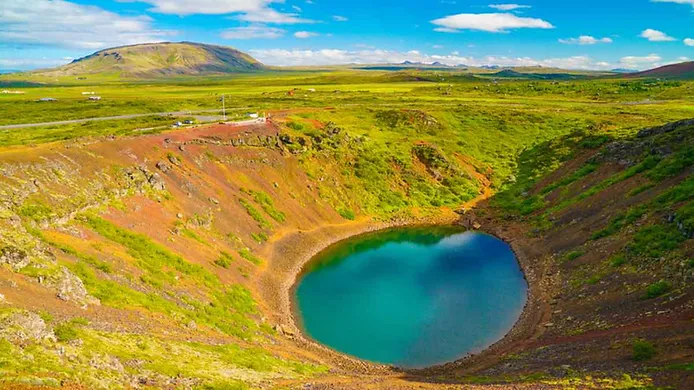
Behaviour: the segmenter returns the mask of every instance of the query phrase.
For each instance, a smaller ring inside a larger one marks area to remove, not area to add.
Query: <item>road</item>
[[[194,114],[209,113],[219,113],[220,109],[212,109],[208,110],[186,111],[135,114],[90,118],[38,123],[20,124],[4,125],[0,126],[0,130],[11,129],[17,129],[46,126],[72,124],[93,121],[116,120],[129,119],[156,115],[161,116],[190,116],[195,117],[197,121],[206,122],[219,120],[223,119],[221,115],[196,115]],[[235,110],[242,110],[246,108],[235,108]]]

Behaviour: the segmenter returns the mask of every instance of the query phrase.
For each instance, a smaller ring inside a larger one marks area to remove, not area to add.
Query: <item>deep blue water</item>
[[[527,284],[513,253],[507,244],[492,236],[476,232],[464,232],[451,228],[398,228],[355,237],[332,246],[312,260],[298,282],[296,290],[296,305],[304,330],[311,338],[338,351],[370,361],[410,368],[419,368],[452,361],[485,348],[504,336],[519,317],[527,297]]]

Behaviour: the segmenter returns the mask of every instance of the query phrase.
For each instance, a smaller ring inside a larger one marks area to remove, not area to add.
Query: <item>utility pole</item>
[[[225,101],[225,96],[223,93],[222,97],[223,111],[223,119],[225,122],[227,118],[226,118]]]

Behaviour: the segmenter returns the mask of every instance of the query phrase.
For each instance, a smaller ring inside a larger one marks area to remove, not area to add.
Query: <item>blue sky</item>
[[[55,66],[105,48],[128,44],[162,41],[190,41],[228,45],[247,52],[269,65],[317,65],[347,63],[377,63],[415,61],[475,65],[538,65],[580,69],[604,69],[619,68],[644,69],[694,58],[694,0],[584,0],[580,2],[549,0],[486,0],[211,0],[1,0],[0,5],[0,69],[28,69]]]

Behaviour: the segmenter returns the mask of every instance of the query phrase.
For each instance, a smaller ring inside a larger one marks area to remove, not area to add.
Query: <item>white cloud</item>
[[[559,42],[565,44],[593,45],[600,43],[612,43],[613,41],[612,39],[607,37],[601,38],[596,38],[592,36],[583,35],[577,38],[559,39]]]
[[[332,17],[334,21],[341,22],[347,22],[349,19],[346,17],[338,15],[335,15]]]
[[[250,26],[231,28],[223,31],[220,36],[225,39],[273,39],[278,38],[284,35],[286,31],[280,28],[255,25]]]
[[[508,13],[490,13],[486,14],[462,14],[452,15],[431,21],[433,24],[439,26],[435,31],[444,32],[457,32],[461,30],[477,30],[491,32],[504,32],[509,29],[526,28],[531,28],[550,29],[555,27],[552,24],[541,19],[521,17]]]
[[[0,11],[0,42],[27,44],[34,44],[89,49],[93,50],[122,45],[161,41],[174,34],[172,31],[158,30],[152,27],[152,19],[146,16],[125,16],[94,6],[81,5],[61,0],[2,0]]]
[[[660,31],[652,29],[645,29],[640,35],[640,37],[647,39],[652,42],[674,41],[675,39]]]
[[[269,0],[118,0],[121,2],[140,2],[152,5],[151,12],[179,15],[206,14],[224,14],[254,12],[261,11],[267,9],[270,4],[277,1]]]
[[[658,54],[650,54],[646,56],[628,56],[620,58],[620,66],[625,68],[634,69],[640,69],[638,70],[660,66],[662,59]]]
[[[687,4],[694,6],[694,0],[652,0],[652,2],[668,3]]]
[[[531,8],[532,7],[527,5],[511,4],[491,4],[493,5],[489,5],[489,7],[495,9],[503,11],[510,11],[514,10],[519,9]]]
[[[72,61],[72,58],[68,58],[52,59],[48,58],[36,59],[27,59],[11,58],[9,59],[0,59],[0,69],[15,69],[22,70],[26,69],[49,68],[64,65]]]
[[[312,37],[320,35],[318,34],[313,32],[303,31],[299,31],[294,33],[294,37],[303,39]]]
[[[686,62],[691,61],[689,57],[683,56],[682,57],[678,57],[677,61],[678,60],[680,62]]]
[[[152,5],[151,12],[183,16],[196,14],[211,15],[239,14],[237,18],[244,21],[265,23],[286,24],[309,23],[314,21],[300,18],[297,13],[281,13],[269,7],[273,3],[283,3],[283,0],[118,0],[122,2],[142,2]],[[294,11],[300,11],[300,8],[293,6]]]
[[[334,49],[310,50],[260,49],[262,50],[251,50],[252,56],[267,64],[285,66],[312,65],[364,64],[400,63],[406,61],[428,63],[439,62],[450,66],[463,64],[470,66],[495,65],[504,66],[532,66],[555,67],[569,69],[592,69],[603,70],[612,69],[615,65],[605,62],[599,62],[585,56],[578,56],[563,58],[555,58],[539,60],[527,57],[488,56],[479,58],[462,56],[455,52],[448,55],[430,55],[416,51],[402,52],[376,49],[351,51]]]
[[[268,8],[264,10],[255,12],[251,12],[239,15],[236,19],[249,22],[283,24],[315,23],[315,21],[301,18],[298,14],[292,13],[281,13]]]
[[[683,40],[683,43],[688,46],[694,46],[694,39],[690,38],[687,38]]]

